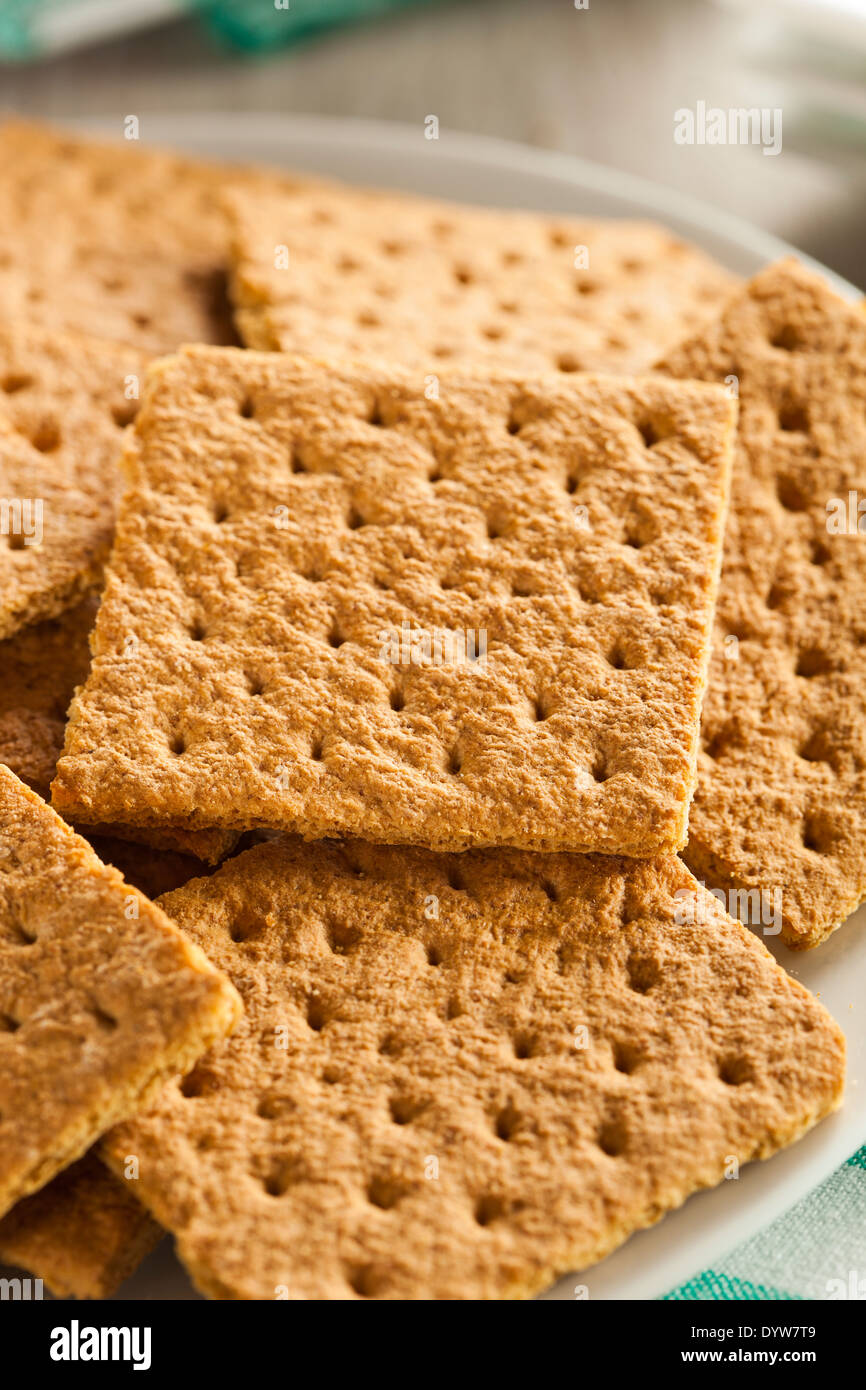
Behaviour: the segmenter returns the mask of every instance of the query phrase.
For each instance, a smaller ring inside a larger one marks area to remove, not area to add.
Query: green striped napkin
[[[828,1179],[793,1208],[714,1265],[663,1297],[667,1300],[807,1300],[866,1299],[866,1145]]]

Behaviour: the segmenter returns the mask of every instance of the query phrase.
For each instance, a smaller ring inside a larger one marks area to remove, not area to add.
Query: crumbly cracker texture
[[[180,935],[161,911],[97,859],[91,848],[5,767],[0,764],[0,1216],[80,1156],[106,1128],[135,1111],[166,1080],[189,1069],[202,1052],[235,1024],[241,1007],[235,990],[194,945]]]
[[[740,402],[739,427],[709,688],[704,707],[698,790],[691,811],[686,861],[709,884],[781,904],[782,936],[790,947],[813,947],[825,939],[866,896],[866,525],[857,514],[866,452],[866,320],[858,306],[843,303],[821,278],[791,259],[758,274],[730,303],[717,323],[668,357],[661,368],[678,377],[718,381],[736,375]]]
[[[125,462],[130,477],[96,630],[91,674],[74,702],[52,793],[56,808],[72,820],[291,830],[313,839],[333,833],[447,849],[504,844],[537,849],[600,850],[646,856],[684,843],[728,487],[735,404],[719,389],[661,379],[443,377],[433,400],[419,380],[397,368],[327,365],[275,354],[198,347],[166,360],[153,372]]]
[[[710,317],[737,281],[706,255],[653,223],[577,219],[455,205],[392,194],[322,186],[293,192],[232,190],[227,199],[232,216],[234,265],[231,288],[239,330],[248,347],[298,353],[398,361],[427,372],[481,366],[520,372],[561,371],[639,372],[648,369],[661,350]]]
[[[490,1299],[533,1295],[567,1270],[587,1267],[700,1188],[721,1182],[733,1154],[744,1164],[796,1139],[840,1101],[844,1069],[844,1036],[822,1006],[778,966],[758,938],[730,919],[673,855],[656,862],[483,850],[452,857],[382,847],[284,841],[259,846],[161,901],[167,912],[234,980],[245,1002],[245,1016],[233,1037],[212,1049],[182,1082],[168,1084],[151,1108],[106,1135],[101,1150],[119,1173],[131,1155],[139,1160],[135,1193],[175,1236],[178,1252],[200,1290],[217,1299]]]

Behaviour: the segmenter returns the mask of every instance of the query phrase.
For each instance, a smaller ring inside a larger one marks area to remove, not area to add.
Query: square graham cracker
[[[21,630],[0,645],[0,761],[48,801],[50,785],[63,744],[67,710],[77,687],[86,677],[90,662],[89,638],[100,602],[94,594],[56,618]],[[167,890],[167,880],[175,879],[172,887],[202,871],[202,863],[217,864],[236,845],[237,832],[221,830],[145,829],[119,824],[88,828],[88,839],[101,830],[104,835],[96,849],[100,856],[119,867],[126,877],[150,897]]]
[[[208,164],[151,148],[132,138],[105,143],[66,130],[12,119],[0,125],[0,203],[4,209],[0,233],[0,318],[26,320],[59,331],[79,330],[116,341],[130,343],[153,355],[172,350],[183,342],[234,342],[226,287],[229,254],[227,222],[220,198],[228,182],[237,180],[252,189],[272,182],[280,188],[290,185],[287,176]]]
[[[184,1071],[237,1021],[241,1004],[232,986],[153,904],[129,886],[6,767],[0,770],[0,1216],[83,1154],[104,1129],[133,1112],[167,1079]]]
[[[139,1160],[133,1191],[175,1237],[179,1254],[200,1291],[219,1299],[486,1299],[536,1294],[564,1272],[590,1265],[700,1188],[719,1183],[733,1154],[742,1164],[791,1142],[839,1103],[844,1077],[844,1038],[822,1006],[779,967],[756,937],[728,916],[673,855],[656,862],[485,850],[452,856],[366,845],[282,841],[261,845],[161,901],[169,915],[234,980],[244,999],[245,1014],[233,1038],[213,1048],[184,1080],[167,1086],[152,1106],[105,1136],[100,1150],[119,1173],[130,1156]]]
[[[462,206],[387,193],[324,186],[292,192],[232,190],[226,198],[232,218],[234,267],[230,286],[239,330],[248,347],[321,356],[384,359],[427,370],[483,366],[520,372],[557,371],[637,372],[648,369],[665,346],[672,345],[713,313],[738,281],[703,253],[653,223],[573,218]]]
[[[165,1234],[137,1200],[130,1186],[110,1173],[92,1149],[39,1190],[15,1205],[0,1221],[0,1261],[22,1268],[41,1279],[56,1298],[105,1298],[111,1295],[134,1271]]]
[[[859,519],[858,500],[864,498],[866,442],[866,320],[859,306],[846,304],[817,275],[789,259],[760,273],[733,299],[717,323],[664,360],[663,369],[677,376],[719,381],[734,374],[739,381],[739,425],[709,688],[705,700],[698,786],[691,812],[686,860],[711,886],[780,895],[783,939],[792,947],[812,947],[826,938],[866,896],[866,523]]]
[[[73,820],[290,830],[315,839],[334,833],[449,850],[488,845],[651,854],[682,845],[695,770],[699,720],[728,486],[734,407],[720,388],[614,377],[442,378],[436,399],[427,399],[422,382],[397,368],[314,363],[280,354],[196,347],[155,367],[125,461],[130,478],[96,629],[91,674],[74,701],[52,793],[56,808]]]
[[[22,626],[52,617],[78,602],[97,585],[112,540],[115,504],[121,481],[118,465],[122,432],[135,413],[147,359],[135,349],[75,334],[63,335],[27,324],[0,324],[0,638],[8,637]],[[21,520],[13,508],[22,508]]]

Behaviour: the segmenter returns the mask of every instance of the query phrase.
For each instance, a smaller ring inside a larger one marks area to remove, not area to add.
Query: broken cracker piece
[[[651,855],[684,843],[726,502],[735,404],[719,389],[647,379],[443,377],[433,400],[419,380],[397,368],[330,365],[246,350],[191,348],[154,369],[126,459],[130,478],[96,629],[92,672],[73,703],[52,794],[56,808],[70,819],[235,828],[276,827],[317,838],[333,833],[454,850],[484,844]]]
[[[0,769],[0,1216],[83,1154],[101,1132],[139,1107],[168,1078],[189,1069],[200,1054],[236,1023],[241,1006],[234,988],[174,928],[162,912],[97,859],[91,848],[5,767]]]
[[[179,1254],[200,1291],[219,1299],[488,1299],[534,1295],[566,1271],[590,1265],[700,1188],[721,1182],[731,1162],[763,1158],[796,1139],[840,1102],[845,1039],[823,1007],[777,965],[759,939],[728,917],[674,856],[656,862],[491,851],[449,856],[365,845],[264,843],[162,901],[165,909],[242,991],[246,1012],[234,1036],[213,1048],[182,1082],[168,1084],[153,1105],[107,1135],[100,1149],[120,1174],[135,1159],[135,1193],[175,1237]]]

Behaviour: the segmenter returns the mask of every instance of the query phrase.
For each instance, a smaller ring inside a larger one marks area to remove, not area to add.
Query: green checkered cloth
[[[793,1208],[714,1265],[663,1297],[667,1300],[791,1300],[866,1299],[866,1145],[828,1179]]]

